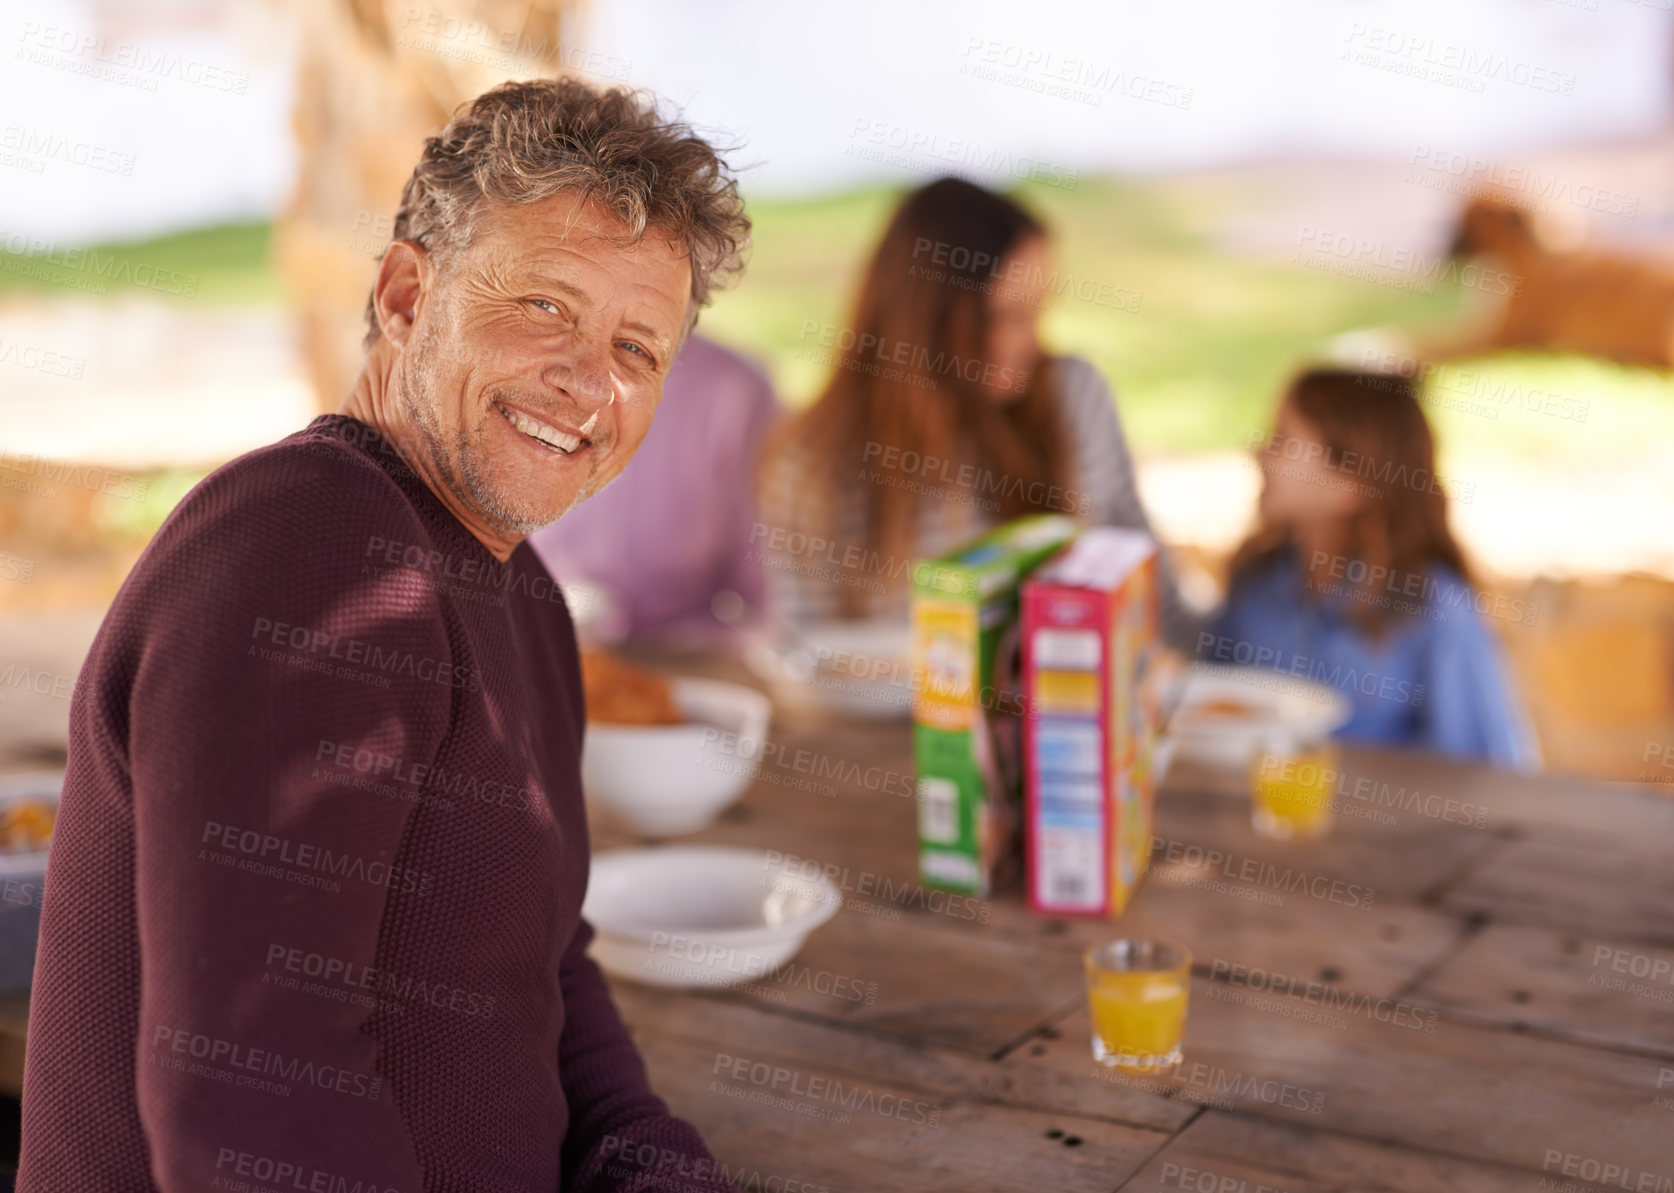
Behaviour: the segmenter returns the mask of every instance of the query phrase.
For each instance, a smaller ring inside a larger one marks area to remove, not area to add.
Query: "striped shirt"
[[[863,461],[857,461],[855,484],[838,509],[838,526],[829,545],[790,535],[765,535],[761,559],[766,575],[767,610],[777,619],[796,627],[840,619],[839,585],[856,584],[867,593],[868,616],[884,619],[905,619],[911,589],[901,581],[901,561],[877,560],[877,567],[856,573],[839,566],[848,547],[865,543],[865,480],[895,484],[898,474],[871,471]],[[1114,395],[1098,370],[1085,359],[1064,356],[1055,361],[1059,383],[1059,411],[1072,455],[1074,480],[1063,492],[1069,512],[1085,524],[1123,527],[1154,534],[1138,493],[1133,462],[1117,413]],[[956,549],[994,525],[977,485],[947,483],[939,476],[926,479],[920,503],[917,558],[932,558]],[[788,454],[764,461],[761,506],[762,522],[771,531],[805,529],[809,502],[803,481],[807,472],[799,456]],[[1161,605],[1165,638],[1178,649],[1193,650],[1201,620],[1180,597],[1166,552],[1161,561]]]

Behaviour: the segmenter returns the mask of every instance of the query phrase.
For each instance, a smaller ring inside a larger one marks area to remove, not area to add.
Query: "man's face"
[[[649,430],[667,372],[686,325],[691,278],[687,257],[654,229],[633,246],[612,242],[622,225],[596,202],[580,203],[572,193],[560,193],[531,205],[494,204],[479,214],[472,239],[433,280],[415,314],[399,364],[399,392],[458,513],[500,538],[515,541],[551,523],[621,473]]]

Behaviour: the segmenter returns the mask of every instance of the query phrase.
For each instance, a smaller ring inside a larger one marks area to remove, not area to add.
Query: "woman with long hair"
[[[1349,697],[1353,712],[1337,736],[1360,743],[1411,746],[1525,771],[1538,767],[1538,751],[1485,615],[1514,620],[1522,616],[1521,604],[1489,598],[1473,584],[1466,560],[1448,525],[1448,482],[1436,475],[1434,440],[1410,380],[1397,376],[1321,367],[1299,373],[1280,401],[1273,429],[1256,452],[1263,475],[1258,527],[1232,558],[1227,602],[1201,637],[1197,654],[1205,660],[1256,664],[1332,685]]]
[[[1045,225],[1016,201],[962,180],[946,177],[909,194],[897,208],[870,262],[847,326],[807,326],[808,349],[828,354],[833,372],[818,400],[779,429],[764,452],[758,537],[766,555],[769,602],[777,616],[795,623],[905,616],[913,562],[954,549],[991,526],[1034,512],[1062,512],[1088,522],[1150,531],[1111,391],[1090,362],[1046,354],[1038,326],[1046,303],[1064,284],[1052,264]],[[1164,560],[1163,629],[1172,642],[1190,648],[1196,622],[1178,594]]]

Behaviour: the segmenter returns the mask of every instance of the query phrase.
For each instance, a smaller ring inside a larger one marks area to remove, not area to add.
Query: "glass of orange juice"
[[[1329,830],[1332,819],[1332,803],[1340,770],[1337,747],[1324,740],[1309,741],[1291,734],[1268,734],[1251,767],[1252,827],[1260,836],[1283,840],[1320,838]]]
[[[1091,1023],[1092,1052],[1097,1063],[1127,1073],[1149,1073],[1169,1068],[1179,1062],[1188,1000],[1191,957],[1186,949],[1166,942],[1145,940],[1118,940],[1090,948],[1084,955]]]

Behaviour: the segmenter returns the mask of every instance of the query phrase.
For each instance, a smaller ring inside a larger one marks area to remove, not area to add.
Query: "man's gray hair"
[[[624,224],[623,242],[633,244],[652,228],[685,248],[690,260],[692,309],[706,305],[713,290],[740,273],[751,230],[735,180],[719,153],[686,124],[663,117],[650,93],[620,87],[598,88],[572,77],[500,84],[461,108],[442,131],[426,139],[422,156],[404,188],[391,237],[418,242],[446,268],[449,257],[470,242],[475,220],[488,199],[511,204],[533,203],[565,190],[598,201]],[[365,345],[370,348],[381,335],[373,302],[369,296]]]

